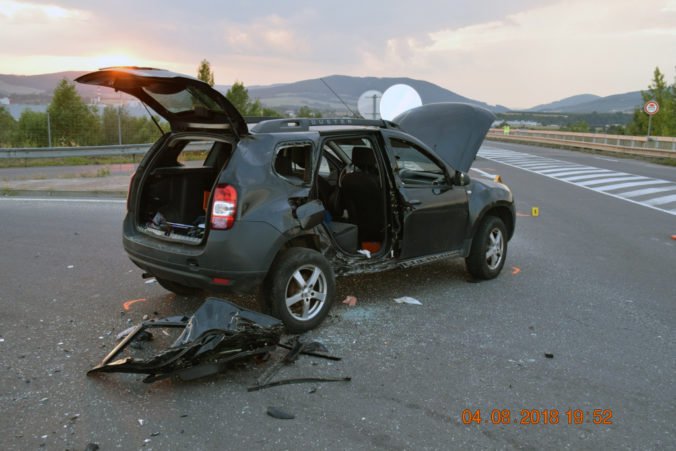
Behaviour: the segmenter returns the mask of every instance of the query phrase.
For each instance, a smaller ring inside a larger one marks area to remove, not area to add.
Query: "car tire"
[[[493,216],[487,216],[480,224],[475,234],[473,239],[469,256],[465,260],[467,269],[472,276],[478,279],[488,280],[497,277],[503,268],[507,254],[507,235],[506,228],[503,222],[500,218]]]
[[[317,251],[305,248],[292,248],[285,251],[276,258],[267,277],[261,292],[267,300],[259,300],[262,306],[267,307],[274,316],[283,321],[289,333],[301,333],[314,328],[322,322],[327,315],[333,302],[335,289],[335,278],[332,270],[326,258]]]
[[[185,296],[189,297],[198,295],[203,292],[201,289],[193,287],[186,286],[169,280],[157,278],[156,279],[160,286],[161,286],[167,290],[172,292],[178,295]]]

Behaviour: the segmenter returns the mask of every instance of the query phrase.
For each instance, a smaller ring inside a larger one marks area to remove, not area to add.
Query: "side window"
[[[281,177],[295,184],[310,184],[312,176],[312,143],[296,143],[285,143],[278,146],[273,164],[274,170]]]
[[[445,183],[445,174],[443,168],[425,154],[423,150],[412,144],[402,140],[396,139],[391,139],[390,144],[396,165],[395,170],[398,174],[402,182],[406,185],[422,185],[420,186],[435,185]]]

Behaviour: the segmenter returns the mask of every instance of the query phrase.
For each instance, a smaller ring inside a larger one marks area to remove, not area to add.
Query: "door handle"
[[[420,200],[414,199],[407,202],[409,203],[407,204],[412,205],[419,205],[423,202]]]

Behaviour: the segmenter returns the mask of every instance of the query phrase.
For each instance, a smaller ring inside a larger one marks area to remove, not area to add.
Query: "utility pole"
[[[122,107],[118,106],[118,113],[117,117],[118,121],[118,144],[121,145],[122,145],[122,141],[121,122],[121,108]]]
[[[120,92],[119,96],[119,100],[117,112],[118,113],[117,117],[118,121],[118,144],[122,146],[122,141],[121,120],[121,114],[123,102],[122,95]]]
[[[48,147],[52,147],[51,127],[50,116],[49,111],[46,112],[47,121],[47,125],[48,141]]]

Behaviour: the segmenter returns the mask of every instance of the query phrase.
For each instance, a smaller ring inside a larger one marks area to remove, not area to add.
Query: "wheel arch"
[[[499,202],[486,206],[476,217],[472,223],[470,237],[472,240],[480,224],[489,216],[493,216],[501,219],[507,230],[507,239],[510,240],[514,234],[515,228],[515,213],[513,204],[505,202]]]
[[[497,217],[501,219],[507,230],[508,240],[512,238],[515,228],[515,218],[512,210],[506,205],[496,205],[486,210],[480,218],[479,223],[484,220],[488,216],[493,216]]]
[[[270,253],[269,262],[270,262],[269,269],[278,260],[279,256],[289,249],[296,248],[307,248],[321,253],[320,239],[315,233],[305,233],[300,235],[286,236],[282,236],[275,247]]]

